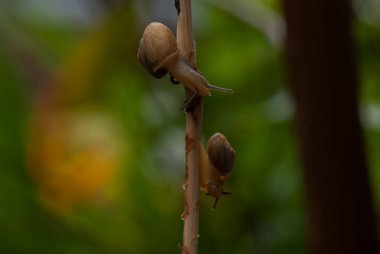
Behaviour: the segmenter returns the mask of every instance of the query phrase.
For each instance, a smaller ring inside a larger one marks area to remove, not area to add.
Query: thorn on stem
[[[177,15],[181,14],[180,13],[180,4],[179,0],[175,0],[175,7],[177,10]]]

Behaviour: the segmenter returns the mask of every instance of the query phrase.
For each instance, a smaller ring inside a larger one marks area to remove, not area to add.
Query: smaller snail
[[[230,93],[234,92],[232,90],[211,85],[205,77],[179,57],[180,51],[177,46],[176,38],[170,29],[162,23],[154,22],[151,23],[145,28],[142,39],[140,41],[137,57],[140,62],[147,70],[150,74],[157,78],[161,78],[169,72],[173,76],[175,80],[181,83],[194,92],[194,96],[192,98],[196,95],[204,96],[211,95],[211,90],[216,90]]]
[[[224,195],[228,195],[232,193],[228,192],[224,192],[222,187],[224,183],[228,180],[231,174],[232,169],[235,156],[235,152],[231,145],[223,134],[219,133],[215,133],[208,141],[207,148],[207,152],[202,144],[200,144],[200,189],[208,195],[215,197],[215,201],[213,207],[215,210],[218,200]]]

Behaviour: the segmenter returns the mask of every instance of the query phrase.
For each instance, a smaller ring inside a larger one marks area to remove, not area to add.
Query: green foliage
[[[96,5],[94,0],[93,6],[74,6],[58,11],[52,7],[43,10],[53,13],[40,20],[23,8],[16,12],[18,4],[0,3],[0,35],[9,34],[0,38],[0,238],[0,253],[56,253],[60,254],[113,253],[178,253],[182,235],[182,225],[184,161],[184,115],[179,110],[184,98],[182,86],[171,86],[167,77],[157,81],[149,76],[136,61],[137,46],[144,27],[156,15],[174,28],[175,16],[166,17],[168,7],[157,1],[125,1],[124,5],[115,7]],[[211,210],[213,200],[202,194],[200,208],[200,253],[306,253],[306,232],[302,185],[292,119],[293,111],[284,76],[282,50],[271,42],[261,27],[250,24],[234,13],[224,9],[210,1],[206,4],[194,0],[195,19],[207,20],[206,25],[194,21],[198,67],[213,84],[234,89],[235,93],[231,95],[215,92],[204,100],[204,140],[216,132],[223,132],[236,150],[236,161],[231,179],[225,186],[225,191],[232,191],[234,195],[223,198],[215,211]],[[378,42],[380,38],[379,21],[359,19],[355,24],[355,34],[358,40],[358,60],[360,72],[363,119],[377,207],[380,201],[380,159],[376,155],[379,150],[380,111],[378,85],[380,78],[378,72],[380,47]],[[260,2],[268,7],[263,15],[278,16],[279,2],[266,0]],[[92,18],[87,23],[69,16],[71,10],[79,8]],[[54,13],[61,16],[60,22],[51,18]]]

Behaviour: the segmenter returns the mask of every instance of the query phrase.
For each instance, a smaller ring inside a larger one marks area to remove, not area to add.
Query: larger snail
[[[216,90],[224,92],[232,93],[232,90],[211,85],[205,77],[179,57],[180,51],[177,46],[176,38],[170,29],[162,23],[154,22],[148,25],[144,31],[143,36],[140,41],[137,57],[140,62],[150,74],[157,78],[161,78],[167,74],[168,72],[178,81],[194,92],[194,96],[198,95],[202,96],[211,95],[211,90]]]
[[[215,133],[208,141],[207,148],[207,152],[202,144],[200,144],[200,189],[208,195],[215,197],[215,202],[212,209],[215,209],[218,201],[223,195],[228,195],[232,193],[223,191],[223,185],[229,178],[231,174],[232,169],[235,156],[235,152],[231,145],[223,134],[219,133]]]

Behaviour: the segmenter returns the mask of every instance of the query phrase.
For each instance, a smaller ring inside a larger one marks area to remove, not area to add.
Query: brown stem
[[[194,99],[193,111],[186,113],[186,161],[184,210],[183,214],[184,226],[182,253],[191,254],[196,254],[198,247],[199,208],[199,170],[200,166],[199,161],[200,153],[198,144],[201,140],[202,134],[202,118],[203,108],[202,97],[199,96]],[[191,66],[195,67],[195,47],[192,27],[191,8],[191,0],[180,0],[180,12],[177,25],[177,43],[180,50],[180,57],[187,61]],[[190,98],[193,92],[185,88],[187,98]]]
[[[192,27],[191,4],[191,0],[180,0],[180,13],[178,17],[177,30],[177,44],[180,50],[181,49],[187,51],[191,51],[195,52],[195,46],[193,32]],[[192,63],[194,64],[195,62],[195,57],[193,54],[192,56],[188,56],[188,60]]]
[[[183,243],[182,252],[188,254],[188,253],[195,254],[197,253],[198,241],[199,207],[199,167],[200,155],[199,146],[195,145],[200,142],[202,134],[202,115],[203,111],[202,102],[202,97],[198,96],[194,101],[194,107],[193,111],[186,114],[186,163],[185,186],[185,196],[183,217],[184,221]]]

